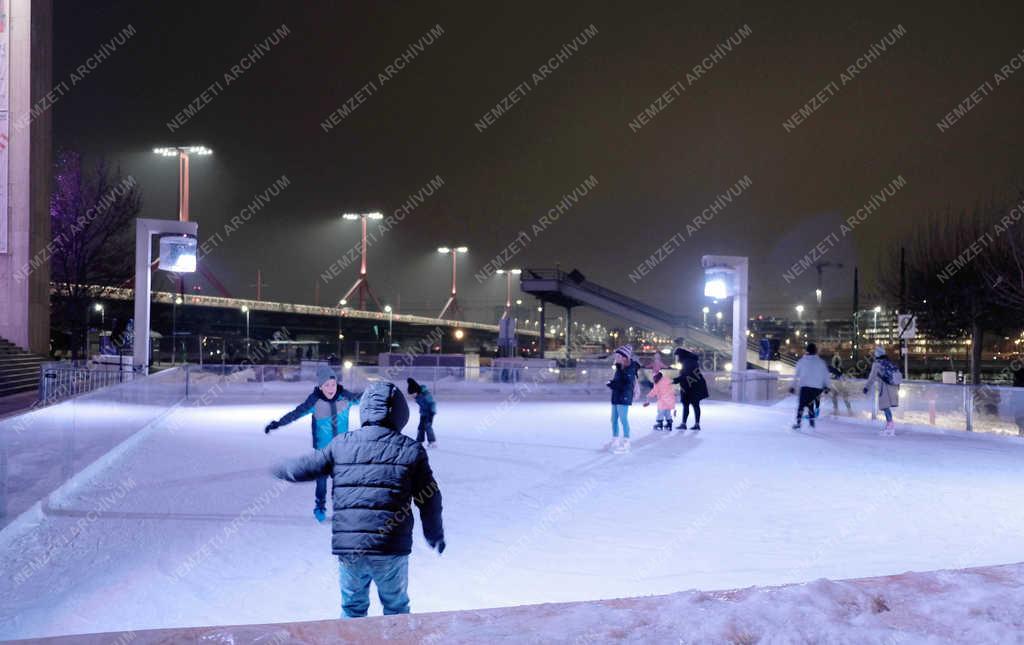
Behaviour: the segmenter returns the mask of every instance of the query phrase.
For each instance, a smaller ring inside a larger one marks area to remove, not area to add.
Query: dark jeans
[[[422,443],[425,435],[427,440],[432,443],[436,441],[432,425],[434,414],[421,414],[417,432],[417,437],[416,441]]]
[[[316,479],[315,501],[316,507],[324,511],[326,507],[326,497],[328,476],[324,476]]]
[[[799,393],[799,400],[797,414],[797,422],[799,423],[802,418],[804,408],[806,407],[813,418],[815,402],[820,396],[823,390],[823,388],[801,387]]]

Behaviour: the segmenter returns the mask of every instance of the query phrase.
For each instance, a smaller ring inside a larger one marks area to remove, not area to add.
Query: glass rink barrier
[[[428,387],[436,397],[553,400],[560,398],[588,398],[602,401],[610,396],[606,385],[613,375],[612,366],[564,367],[485,367],[405,366],[400,364],[387,367],[363,366],[331,366],[345,388],[359,393],[374,381],[391,381],[406,392],[408,377]],[[1024,387],[953,385],[911,380],[900,385],[899,406],[892,409],[896,422],[947,430],[988,432],[1024,436]],[[208,403],[222,396],[256,397],[276,402],[299,401],[316,387],[316,361],[297,365],[189,365],[189,398],[205,396]],[[885,418],[877,406],[874,389],[864,394],[865,379],[843,378],[831,381],[830,391],[821,396],[821,415],[868,421]],[[796,408],[796,396],[788,391],[794,384],[792,376],[750,372],[742,389],[742,403]],[[733,401],[733,373],[724,371],[703,371],[712,401]],[[640,396],[646,395],[653,373],[647,368],[640,372]],[[679,372],[666,368],[666,377],[674,378]]]
[[[144,377],[138,376],[121,383],[114,383],[51,405],[38,404],[30,410],[0,420],[0,527],[4,527],[38,502],[48,507],[58,504],[50,495],[74,484],[75,477],[88,476],[87,469],[98,468],[129,440],[171,411],[185,400],[187,385],[187,369],[182,365]]]

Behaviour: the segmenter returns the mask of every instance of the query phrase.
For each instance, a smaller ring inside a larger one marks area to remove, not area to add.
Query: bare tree
[[[57,330],[68,335],[73,358],[78,358],[84,345],[89,307],[93,299],[101,297],[110,289],[131,278],[133,222],[141,210],[141,192],[133,176],[122,176],[120,168],[111,169],[106,160],[100,160],[90,172],[83,169],[81,156],[77,152],[64,151],[58,154],[55,166],[54,189],[50,203],[51,228],[52,232],[51,277],[57,288],[57,297],[51,299],[52,320],[62,327]]]
[[[1024,220],[1024,190],[1020,190],[1016,199],[1010,202],[995,214],[993,227],[999,242],[991,253],[984,255],[982,266],[988,280],[999,295],[1004,305],[1013,309],[1019,314],[1024,313]]]
[[[996,232],[998,207],[978,207],[970,212],[948,213],[921,218],[915,226],[912,242],[906,247],[905,292],[901,288],[900,269],[896,260],[884,273],[883,288],[895,299],[903,295],[902,310],[918,317],[917,327],[931,338],[955,340],[969,336],[971,343],[969,372],[973,383],[980,383],[982,350],[985,333],[999,328],[1007,322],[1010,313],[1001,294],[994,286],[988,267],[1002,263],[1004,242]]]

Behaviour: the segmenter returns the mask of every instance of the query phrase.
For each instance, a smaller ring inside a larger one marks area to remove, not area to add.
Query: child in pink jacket
[[[673,386],[671,380],[664,378],[664,376],[660,371],[655,374],[653,379],[654,385],[651,391],[646,397],[650,399],[657,399],[657,406],[658,410],[656,422],[654,430],[661,430],[670,431],[672,428],[672,415],[676,405],[676,398]],[[644,407],[648,406],[650,402],[645,402]]]

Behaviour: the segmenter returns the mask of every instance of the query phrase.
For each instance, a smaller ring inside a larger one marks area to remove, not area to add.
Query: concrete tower
[[[47,354],[49,346],[49,255],[46,248],[50,241],[49,201],[52,166],[52,102],[46,99],[52,88],[52,0],[0,0],[0,336],[33,353]]]

